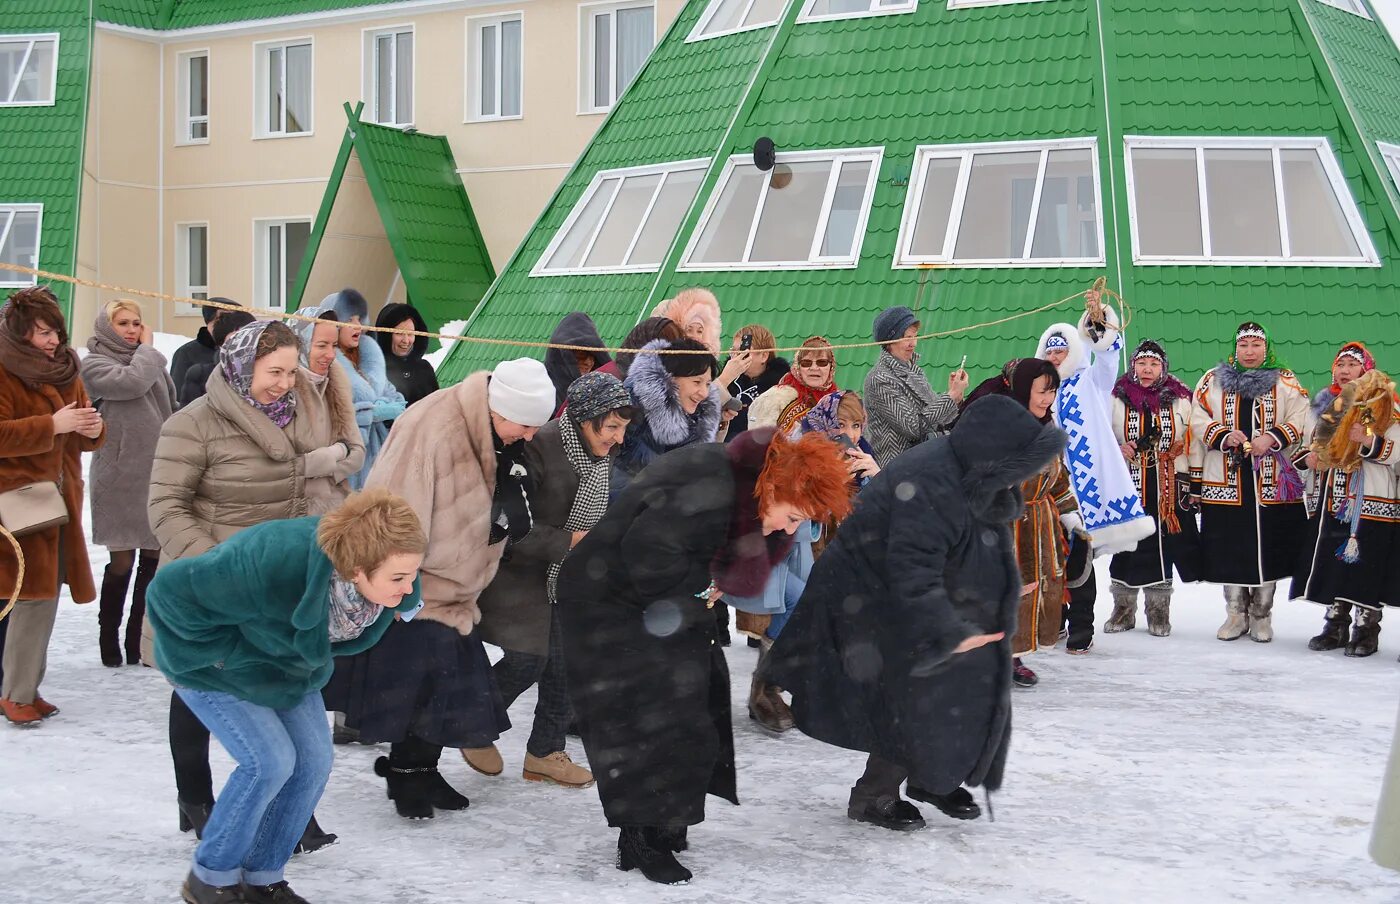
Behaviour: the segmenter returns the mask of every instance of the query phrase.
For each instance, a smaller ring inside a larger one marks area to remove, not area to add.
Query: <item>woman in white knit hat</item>
[[[367,480],[366,488],[384,488],[410,502],[428,536],[421,576],[424,608],[409,620],[396,620],[376,647],[340,666],[325,693],[327,708],[346,713],[346,722],[365,743],[391,743],[390,755],[376,760],[375,771],[385,778],[399,814],[407,818],[432,818],[435,809],[464,809],[469,800],[448,785],[436,769],[443,747],[486,751],[509,724],[481,639],[473,630],[481,618],[477,600],[494,576],[504,551],[531,531],[523,447],[552,416],[556,391],[540,361],[522,358],[498,364],[493,372],[476,372],[457,385],[430,394],[399,417]],[[470,762],[482,772],[500,772],[499,755],[494,762]]]

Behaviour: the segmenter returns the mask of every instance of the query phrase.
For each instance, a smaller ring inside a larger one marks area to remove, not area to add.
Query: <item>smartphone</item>
[[[855,448],[855,443],[845,434],[839,434],[831,438],[834,442],[844,449],[850,449]]]
[[[751,349],[753,338],[753,334],[750,332],[745,332],[741,338],[740,351],[743,352]]]

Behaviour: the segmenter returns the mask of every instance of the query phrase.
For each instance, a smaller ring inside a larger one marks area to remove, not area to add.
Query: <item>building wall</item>
[[[102,280],[174,292],[177,286],[176,229],[183,222],[209,223],[209,293],[254,302],[254,219],[315,219],[344,131],[343,103],[362,101],[366,32],[389,26],[414,26],[414,122],[420,132],[447,135],[495,265],[502,269],[604,117],[603,113],[579,113],[581,6],[577,0],[523,0],[504,4],[465,3],[447,10],[344,20],[333,13],[290,26],[155,37],[101,31],[94,73],[91,185],[86,192],[105,213],[96,217],[97,236],[83,234],[85,272],[100,274]],[[489,122],[467,122],[468,20],[515,11],[523,14],[522,118]],[[307,36],[313,43],[313,110],[311,135],[290,137],[255,137],[256,45]],[[181,59],[192,50],[209,52],[209,141],[203,145],[178,142]],[[151,319],[168,332],[192,334],[202,322],[196,313],[167,309]],[[656,42],[684,5],[684,0],[655,0]],[[90,328],[91,313],[77,319],[80,333]]]

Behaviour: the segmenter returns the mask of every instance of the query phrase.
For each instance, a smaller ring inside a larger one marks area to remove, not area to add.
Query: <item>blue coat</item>
[[[806,582],[814,565],[813,545],[822,535],[822,525],[806,520],[797,529],[795,537],[796,541],[784,562],[774,569],[761,595],[753,597],[737,597],[726,593],[724,602],[735,609],[755,615],[777,615],[786,611],[786,585],[790,576]]]
[[[383,352],[376,341],[367,334],[361,334],[359,346],[360,368],[356,368],[343,351],[337,349],[337,359],[349,377],[356,419],[365,445],[365,463],[361,470],[348,479],[353,491],[362,488],[378,453],[389,433],[389,423],[402,414],[406,407],[405,399],[388,378]]]

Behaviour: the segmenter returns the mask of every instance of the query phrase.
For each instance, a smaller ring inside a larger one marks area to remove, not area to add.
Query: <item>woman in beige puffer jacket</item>
[[[305,368],[298,368],[294,387],[295,405],[291,420],[281,428],[229,383],[222,358],[208,380],[206,395],[172,415],[162,427],[151,475],[149,518],[165,560],[197,556],[244,529],[267,521],[325,513],[348,495],[347,478],[362,466],[364,452],[346,378],[334,368],[322,387]],[[178,698],[172,693],[170,737],[183,830],[201,827],[214,800],[208,762],[208,731]],[[228,338],[221,356],[247,331],[260,352],[267,346],[298,347],[297,337],[281,323],[254,322]],[[142,643],[143,661],[155,667],[153,637],[148,626]],[[276,341],[258,341],[265,331]]]

